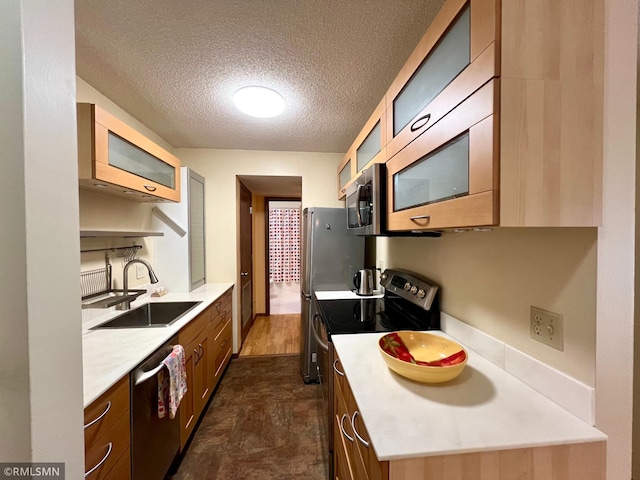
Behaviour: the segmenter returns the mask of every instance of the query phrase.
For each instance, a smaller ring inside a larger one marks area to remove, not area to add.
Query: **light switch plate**
[[[536,307],[530,306],[530,337],[540,342],[548,345],[563,352],[563,316],[559,314]]]

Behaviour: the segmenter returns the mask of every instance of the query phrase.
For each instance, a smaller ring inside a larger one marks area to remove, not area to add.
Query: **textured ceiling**
[[[300,151],[345,152],[434,17],[444,0],[108,0],[75,0],[77,73],[82,78],[175,147]],[[277,90],[286,99],[285,113],[274,119],[254,119],[238,112],[232,104],[232,94],[245,85],[263,85]]]

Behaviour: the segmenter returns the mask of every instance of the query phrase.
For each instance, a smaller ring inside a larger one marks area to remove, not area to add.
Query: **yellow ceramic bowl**
[[[455,342],[435,334],[410,331],[400,331],[387,334],[380,338],[378,345],[380,353],[390,369],[402,376],[423,383],[440,383],[449,381],[457,377],[464,369],[469,356],[462,346]],[[437,361],[436,365],[422,365],[419,363],[433,363]]]

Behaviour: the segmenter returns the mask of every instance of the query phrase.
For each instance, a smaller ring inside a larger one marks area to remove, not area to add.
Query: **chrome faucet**
[[[147,269],[149,274],[150,283],[154,284],[158,283],[158,279],[155,274],[150,264],[146,260],[140,259],[133,259],[125,264],[123,272],[123,294],[125,297],[128,296],[128,271],[130,266],[134,263],[140,263],[144,265]],[[130,306],[131,300],[127,299],[117,305],[116,310],[129,310]]]

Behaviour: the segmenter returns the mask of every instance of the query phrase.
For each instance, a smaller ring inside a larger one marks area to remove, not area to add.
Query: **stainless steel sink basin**
[[[110,320],[90,329],[117,328],[132,328],[165,327],[172,324],[196,306],[202,302],[161,302],[144,304],[134,309],[128,311]]]

